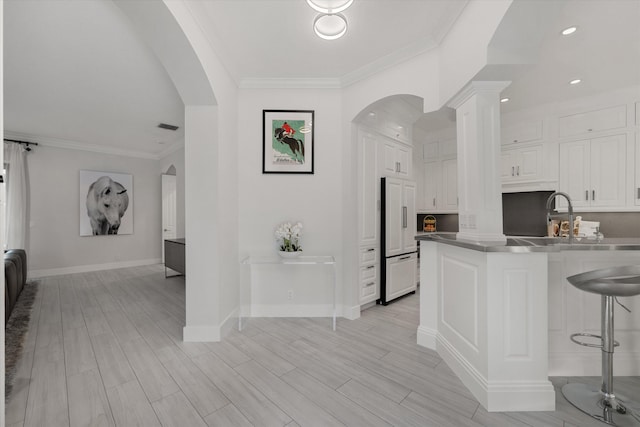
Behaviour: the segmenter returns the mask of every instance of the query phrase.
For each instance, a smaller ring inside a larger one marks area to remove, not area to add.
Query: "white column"
[[[459,226],[458,239],[480,242],[506,242],[503,230],[500,167],[500,109],[499,94],[511,82],[470,82],[447,106],[456,109],[458,168],[458,198]]]

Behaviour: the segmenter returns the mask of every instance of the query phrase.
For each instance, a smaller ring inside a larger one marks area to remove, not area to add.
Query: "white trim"
[[[355,306],[349,307],[343,307],[343,317],[348,320],[355,320],[361,317],[361,308],[360,304]],[[375,302],[372,304],[375,305]]]
[[[226,337],[230,334],[230,332],[236,328],[238,324],[238,318],[239,308],[237,308],[231,312],[221,324],[219,330],[220,328],[220,334],[221,338]]]
[[[273,89],[285,88],[290,89],[340,89],[342,86],[340,80],[335,78],[246,78],[241,80],[239,87],[241,89],[262,89],[266,88]]]
[[[436,350],[437,346],[438,333],[437,331],[420,325],[417,329],[417,344],[432,350]]]
[[[496,381],[488,382],[484,375],[469,363],[465,359],[442,335],[437,335],[437,352],[479,402],[489,412],[522,411],[555,411],[555,389],[550,381],[542,381],[514,382]]]
[[[161,258],[155,258],[153,259],[140,260],[117,262],[100,264],[86,265],[50,269],[28,270],[28,279],[63,275],[98,271],[132,267],[150,265],[161,264]]]
[[[248,317],[333,317],[333,305],[329,304],[285,305],[271,305],[253,304],[251,307],[251,315]],[[336,309],[339,316],[341,312],[339,305]]]
[[[105,154],[153,160],[159,160],[176,151],[183,146],[182,142],[175,142],[171,144],[161,152],[157,154],[139,151],[125,149],[76,141],[50,137],[5,131],[4,136],[5,138],[21,140],[38,143],[39,145],[65,149],[84,151]]]

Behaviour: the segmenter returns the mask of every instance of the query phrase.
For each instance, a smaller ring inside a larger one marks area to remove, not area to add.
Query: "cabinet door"
[[[389,301],[416,290],[417,279],[416,275],[417,267],[417,254],[410,254],[386,260],[386,300]]]
[[[584,207],[589,206],[591,197],[589,193],[590,187],[590,171],[591,165],[590,140],[565,143],[561,143],[559,147],[559,190],[565,192],[571,196],[573,207]],[[556,198],[556,206],[560,208],[567,208],[566,201],[562,198]]]
[[[393,256],[403,253],[403,236],[402,232],[403,214],[403,180],[392,178],[386,178],[385,208],[385,225],[386,231],[385,236],[386,256]]]
[[[378,271],[377,264],[366,265],[360,268],[360,304],[365,304],[369,302],[374,301],[380,298],[379,288],[377,276],[378,276]]]
[[[516,155],[515,150],[504,150],[501,154],[501,182],[510,182],[515,180],[516,174]]]
[[[396,148],[394,143],[390,141],[385,140],[383,144],[383,176],[395,176],[397,173],[398,167],[396,155]]]
[[[359,236],[361,245],[370,244],[377,244],[379,241],[379,211],[378,204],[380,188],[379,187],[379,180],[377,176],[378,156],[378,149],[376,137],[367,133],[362,133],[360,139],[359,151],[360,167],[360,187]]]
[[[448,211],[457,211],[458,207],[457,164],[457,159],[451,159],[442,161],[442,189],[443,193],[441,198],[442,202],[441,209]]]
[[[412,182],[405,182],[403,186],[403,204],[404,210],[403,227],[402,231],[403,235],[403,252],[417,251],[417,244],[415,237],[417,230],[416,201],[416,185]]]
[[[542,145],[536,145],[530,147],[522,148],[518,150],[516,169],[516,176],[518,180],[529,181],[539,179],[542,175]]]
[[[424,164],[423,194],[423,209],[427,212],[433,212],[437,211],[437,204],[438,190],[439,176],[441,172],[440,162],[430,162]]]
[[[411,155],[412,149],[401,145],[396,145],[396,159],[398,163],[398,169],[397,176],[404,178],[409,178],[411,175],[411,165],[412,157]]]
[[[625,206],[626,156],[626,139],[625,135],[616,135],[608,137],[596,138],[591,140],[591,183],[590,192],[591,206]]]

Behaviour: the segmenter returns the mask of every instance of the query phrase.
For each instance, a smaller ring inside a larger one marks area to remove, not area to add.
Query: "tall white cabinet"
[[[405,142],[410,139],[410,134],[402,134],[402,140],[393,138],[382,133],[378,130],[364,126],[359,126],[357,133],[358,169],[358,226],[359,248],[359,293],[361,305],[367,304],[377,301],[380,297],[380,264],[382,255],[380,246],[381,190],[381,177],[412,179],[413,175],[412,161],[413,148]],[[415,243],[414,238],[417,225],[415,215],[406,219],[412,224],[402,239]],[[414,185],[412,200],[414,213],[415,211],[415,187]]]

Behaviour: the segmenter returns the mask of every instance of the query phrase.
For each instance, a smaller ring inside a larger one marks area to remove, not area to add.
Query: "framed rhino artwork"
[[[263,174],[274,173],[314,174],[314,110],[263,110],[263,164],[262,170]]]
[[[85,236],[133,234],[133,176],[129,174],[81,170],[79,174],[80,208],[80,235]]]

